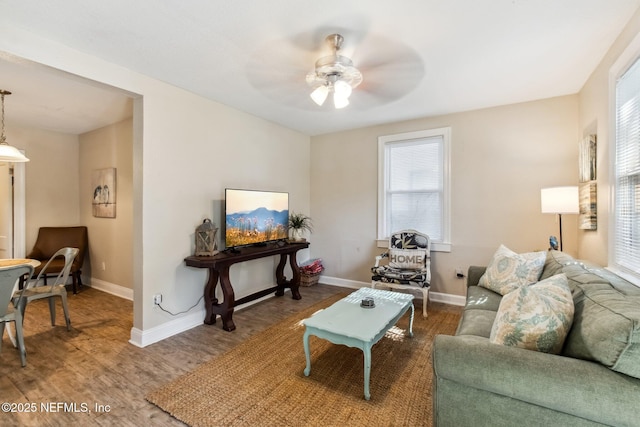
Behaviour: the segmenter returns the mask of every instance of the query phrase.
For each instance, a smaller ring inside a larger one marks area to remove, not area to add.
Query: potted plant
[[[305,231],[313,232],[311,218],[303,214],[299,213],[291,212],[289,216],[288,224],[291,235],[290,238],[294,241],[304,241],[304,238],[302,236]]]

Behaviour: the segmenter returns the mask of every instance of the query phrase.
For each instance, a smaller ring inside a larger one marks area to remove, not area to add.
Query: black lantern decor
[[[209,219],[205,219],[201,225],[196,228],[195,237],[195,256],[213,256],[219,253],[217,246],[216,235],[218,230]]]

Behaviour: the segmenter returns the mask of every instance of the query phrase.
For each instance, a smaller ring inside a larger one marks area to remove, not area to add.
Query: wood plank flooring
[[[61,304],[57,303],[58,310],[55,328],[50,326],[47,301],[36,301],[29,304],[25,317],[25,343],[27,350],[27,367],[21,368],[18,351],[13,348],[6,334],[2,338],[2,350],[0,354],[0,403],[6,402],[22,412],[6,412],[5,407],[0,415],[0,424],[4,426],[67,426],[71,425],[166,426],[180,426],[184,425],[145,400],[146,393],[191,370],[200,364],[232,348],[252,335],[300,310],[337,293],[350,291],[348,289],[321,284],[314,286],[301,288],[302,300],[291,300],[289,292],[280,298],[271,298],[246,308],[235,309],[234,318],[237,328],[234,332],[222,331],[220,319],[216,325],[203,325],[144,348],[138,348],[128,342],[132,325],[133,309],[132,302],[89,288],[76,295],[69,293],[72,330],[66,331]],[[431,306],[461,312],[460,308],[429,302]]]

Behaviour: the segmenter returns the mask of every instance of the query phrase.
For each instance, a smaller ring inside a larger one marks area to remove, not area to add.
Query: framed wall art
[[[597,185],[595,181],[590,181],[579,184],[579,228],[585,230],[597,230]]]
[[[92,187],[93,191],[92,204],[93,217],[116,218],[116,168],[105,168],[103,169],[97,169],[92,172]]]
[[[584,138],[580,143],[579,158],[579,175],[579,228],[585,230],[597,230],[597,138],[595,133]]]
[[[597,178],[597,138],[595,134],[594,135],[590,135],[584,138],[580,144],[579,159],[579,164],[580,182],[584,182],[595,181]]]

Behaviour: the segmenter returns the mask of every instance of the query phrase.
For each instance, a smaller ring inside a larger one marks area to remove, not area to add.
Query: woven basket
[[[318,272],[318,273],[311,274],[307,273],[301,273],[300,284],[300,286],[312,286],[317,284],[319,280],[321,273],[322,272]]]

